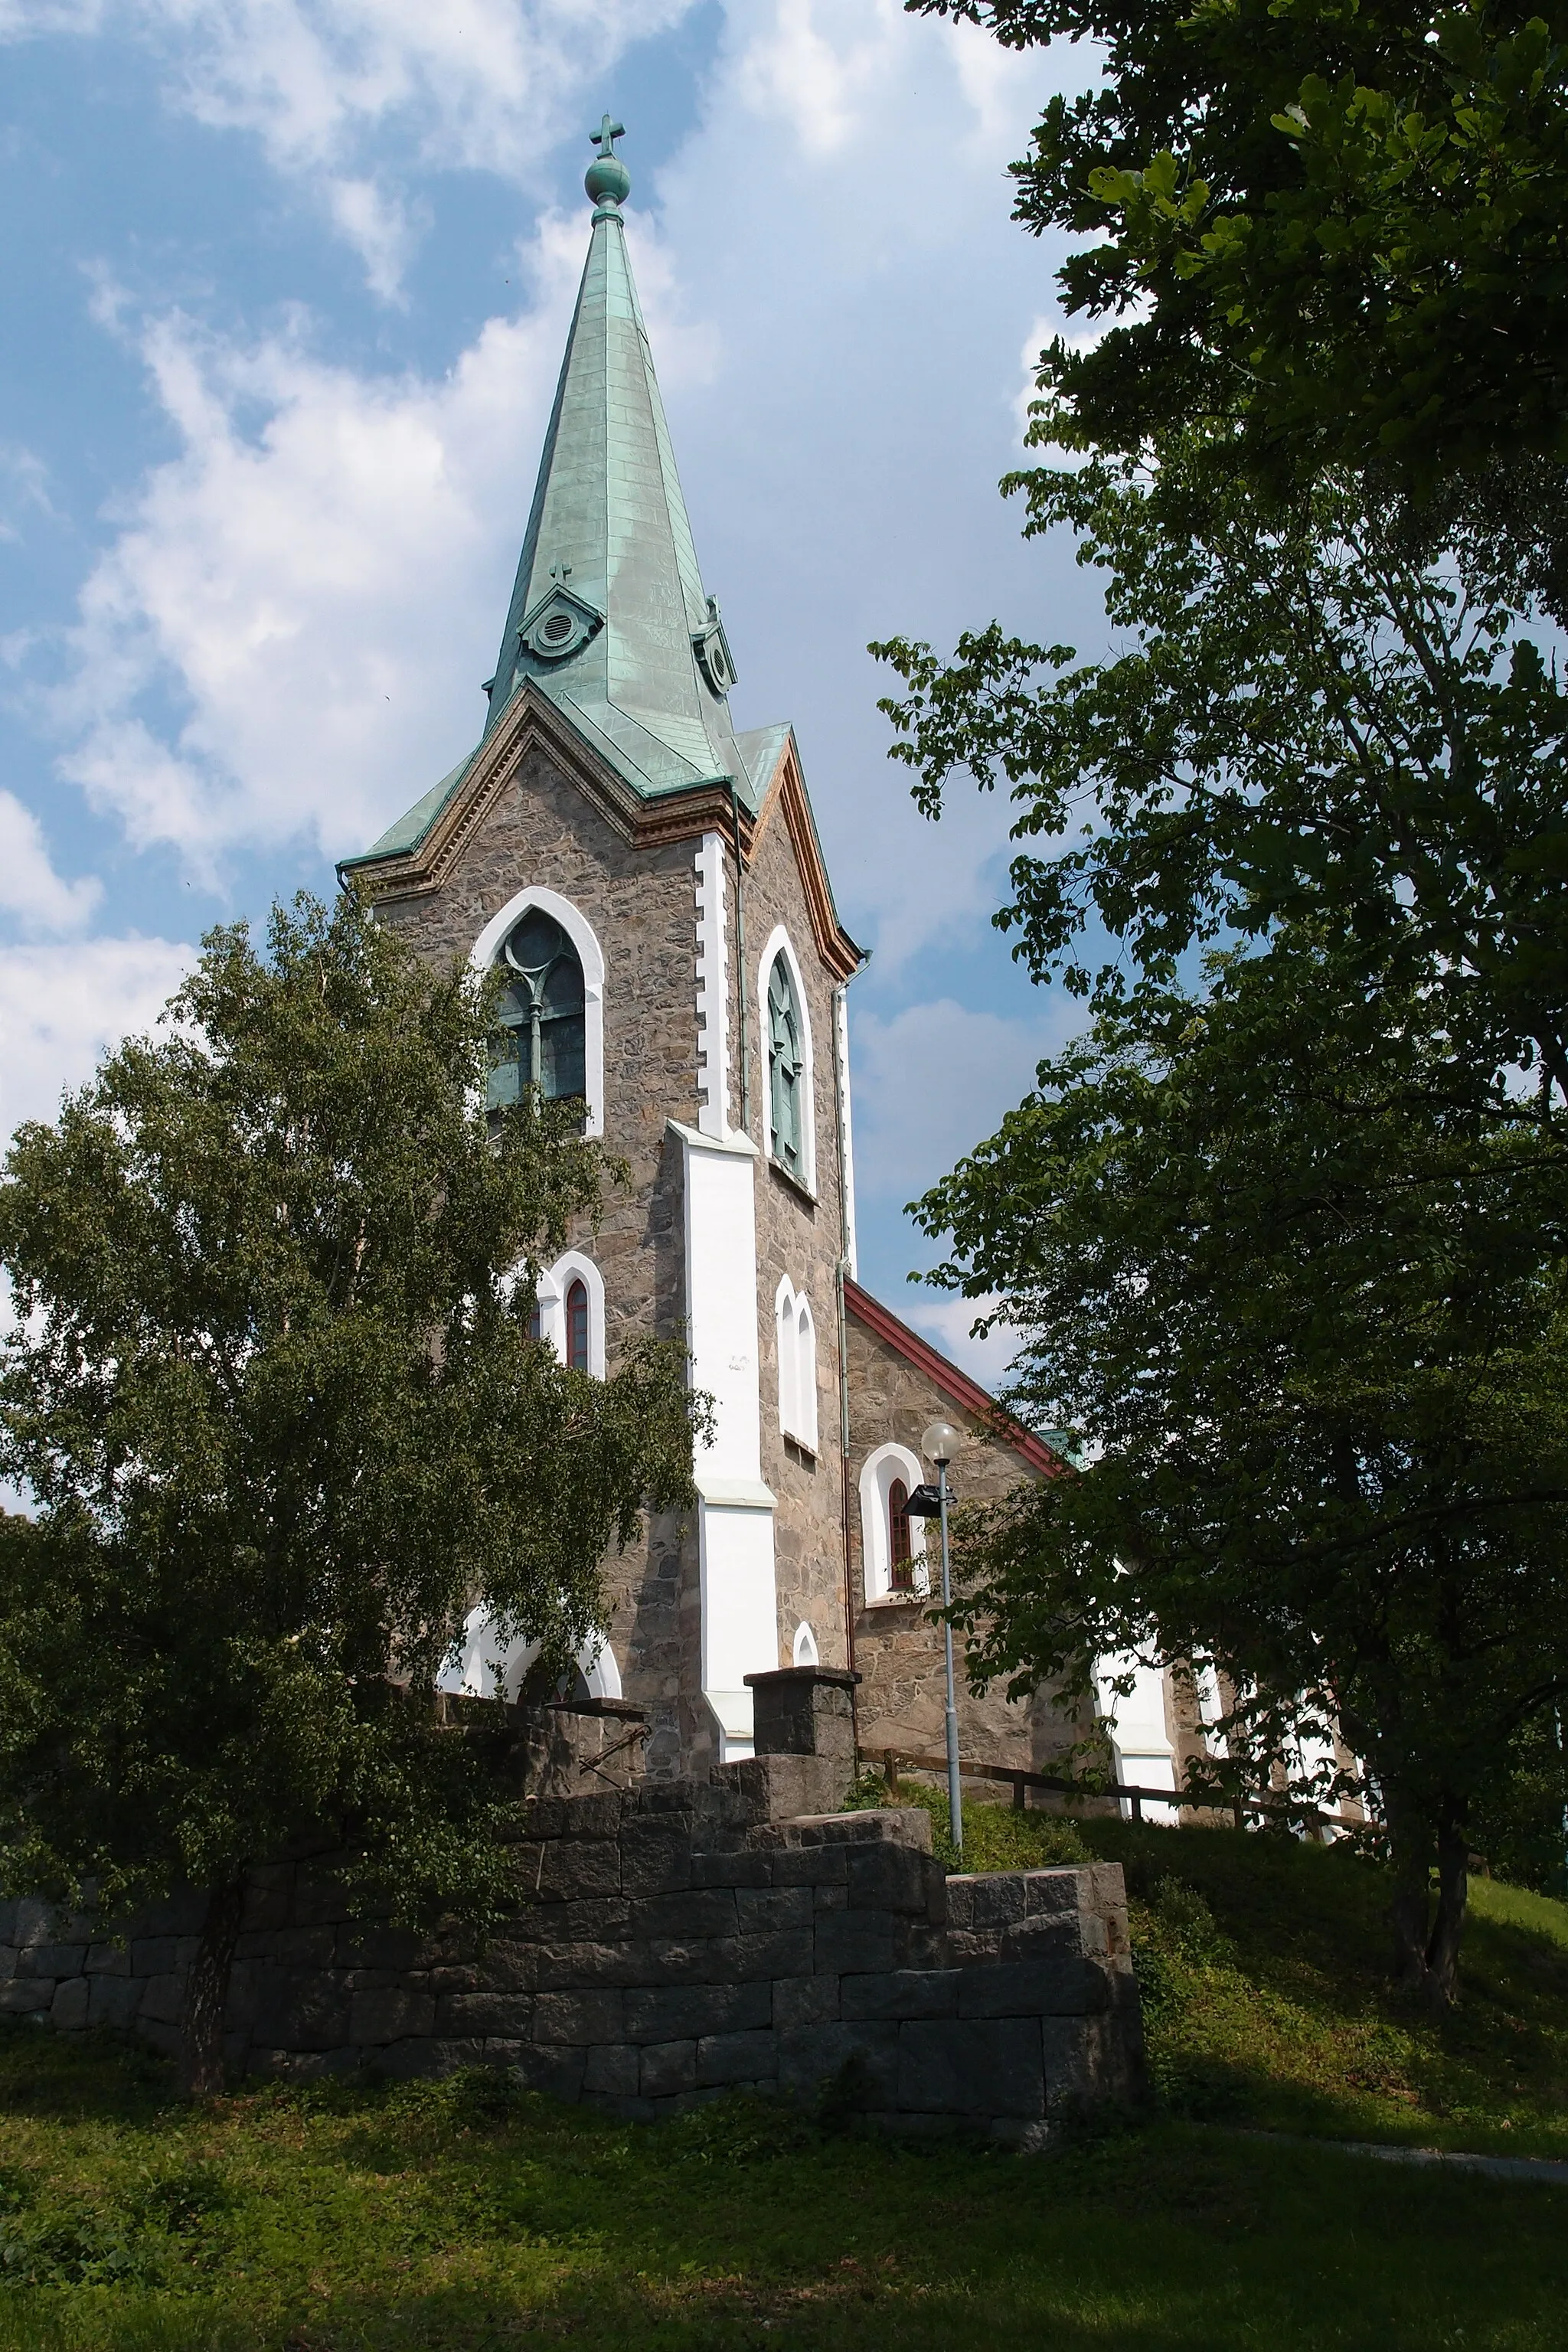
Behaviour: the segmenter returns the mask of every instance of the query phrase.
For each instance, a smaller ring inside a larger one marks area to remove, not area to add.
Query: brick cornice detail
[[[1042,1475],[1055,1476],[1065,1465],[1041,1440],[1006,1414],[993,1397],[847,1276],[844,1284],[846,1311],[927,1377],[941,1392],[977,1419]]]

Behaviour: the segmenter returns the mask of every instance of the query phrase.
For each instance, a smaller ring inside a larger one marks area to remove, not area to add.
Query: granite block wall
[[[1121,1872],[1115,1864],[948,1879],[932,1858],[924,1811],[833,1811],[841,1767],[819,1755],[771,1755],[717,1769],[704,1780],[655,1780],[531,1802],[516,1839],[517,1911],[482,1949],[458,1931],[423,1937],[354,1912],[323,1853],[252,1871],[227,2015],[227,2061],[232,2073],[308,2077],[369,2065],[393,2076],[500,2064],[540,2091],[649,2120],[742,2085],[807,2098],[837,2076],[870,2119],[900,2132],[977,2131],[1026,2147],[1040,2146],[1069,2116],[1142,2095],[1142,2040]],[[0,1904],[0,2010],[68,2032],[115,2026],[172,2051],[204,1901],[194,1895],[163,1906],[110,1937],[99,1920],[61,1916],[37,1902]]]

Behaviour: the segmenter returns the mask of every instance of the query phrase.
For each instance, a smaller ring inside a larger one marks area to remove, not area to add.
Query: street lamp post
[[[956,1858],[963,1859],[963,1820],[952,1623],[946,1614],[952,1602],[950,1562],[947,1470],[956,1450],[960,1433],[950,1424],[938,1421],[926,1428],[921,1440],[922,1454],[937,1466],[941,1549],[942,1597],[944,1612],[945,1729],[952,1843]]]

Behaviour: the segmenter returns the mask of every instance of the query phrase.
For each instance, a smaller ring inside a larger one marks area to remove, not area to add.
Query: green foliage
[[[1074,246],[1058,276],[1068,310],[1112,322],[1100,339],[1058,340],[1042,355],[1040,436],[1085,448],[1133,450],[1175,416],[1240,422],[1243,461],[1261,479],[1301,481],[1326,464],[1388,464],[1422,495],[1447,486],[1457,469],[1482,483],[1511,470],[1515,529],[1538,545],[1561,537],[1561,461],[1568,453],[1568,282],[1562,226],[1568,205],[1568,24],[1560,13],[1474,0],[1454,7],[1342,6],[1335,0],[1175,0],[1131,8],[1110,0],[905,0],[911,12],[967,17],[1015,48],[1065,37],[1093,41],[1103,68],[1097,89],[1048,102],[1026,160],[1015,165],[1018,218],[1036,233],[1068,231]]]
[[[1095,1818],[1083,1822],[1084,1840],[1098,1856],[1121,1862],[1127,1875],[1133,1943],[1152,2074],[1165,2112],[1270,2130],[1568,2158],[1568,1907],[1488,1879],[1475,1883],[1463,2000],[1439,2017],[1388,1981],[1384,1956],[1390,1875],[1367,1857],[1282,1836],[1160,1828]]]
[[[1474,1811],[1470,1826],[1473,1844],[1493,1871],[1515,1885],[1561,1898],[1568,1895],[1568,1766],[1561,1714],[1535,1717],[1516,1742],[1508,1776],[1489,1785]]]
[[[264,954],[242,927],[214,932],[158,1037],[125,1044],[48,1125],[18,1129],[0,1183],[0,1249],[19,1318],[0,1360],[0,1466],[37,1498],[38,1520],[0,1522],[0,1882],[114,1910],[186,1881],[216,1886],[302,1832],[335,1824],[406,1917],[457,1908],[481,1918],[503,1900],[504,1709],[469,1709],[452,1723],[433,1705],[432,1681],[476,1601],[560,1662],[603,1621],[602,1556],[632,1535],[645,1501],[673,1507],[689,1496],[692,1406],[677,1347],[636,1349],[604,1383],[569,1370],[528,1333],[531,1271],[597,1203],[608,1168],[559,1106],[529,1107],[486,1121],[489,991],[463,970],[432,973],[353,897],[275,910]]]
[[[1109,616],[1124,648],[1108,661],[1074,665],[1070,647],[1026,645],[992,629],[963,639],[950,665],[921,645],[880,645],[910,691],[883,703],[900,735],[893,754],[918,772],[917,799],[934,814],[950,775],[965,771],[985,790],[1005,778],[1017,805],[1012,902],[998,916],[1034,975],[1105,999],[1147,976],[1167,980],[1192,945],[1238,932],[1260,940],[1279,922],[1318,924],[1363,957],[1369,988],[1406,975],[1444,994],[1456,1047],[1480,1073],[1533,1066],[1568,1097],[1568,1041],[1560,978],[1568,952],[1568,701],[1533,621],[1531,588],[1494,530],[1477,520],[1415,525],[1400,504],[1351,476],[1326,476],[1288,510],[1258,496],[1235,471],[1229,441],[1176,431],[1163,436],[1152,472],[1115,459],[1023,477],[1032,532],[1067,525],[1104,582]],[[1083,950],[1097,929],[1118,944],[1097,970]]]
[[[915,1806],[929,1812],[932,1823],[932,1851],[945,1869],[972,1873],[1071,1864],[1090,1858],[1076,1822],[1070,1818],[1037,1811],[1020,1811],[984,1803],[964,1805],[964,1848],[961,1858],[952,1848],[947,1788],[927,1780],[902,1775],[896,1797],[889,1790],[883,1771],[865,1769],[857,1778],[848,1801],[848,1810]]]
[[[1408,1888],[1397,1933],[1402,1964],[1443,1993],[1460,1929],[1466,1814],[1516,1775],[1565,1677],[1556,1568],[1565,1470],[1561,1334],[1568,1033],[1564,1026],[1564,706],[1507,531],[1456,514],[1444,530],[1351,474],[1327,474],[1283,508],[1233,467],[1235,435],[1169,431],[1150,470],[1113,460],[1027,478],[1032,529],[1067,521],[1107,576],[1110,615],[1131,641],[1112,660],[1069,668],[1068,652],[973,636],[945,668],[922,647],[885,647],[913,689],[889,708],[931,808],[953,766],[1011,781],[1020,809],[1010,924],[1037,979],[1063,975],[1100,1016],[1086,1040],[1040,1070],[1038,1092],[919,1210],[956,1247],[937,1279],[991,1298],[1027,1340],[1015,1403],[1041,1425],[1070,1424],[1100,1449],[1095,1467],[970,1535],[965,1570],[974,1608],[994,1613],[984,1663],[1025,1681],[1058,1672],[1087,1689],[1091,1657],[1142,1648],[1215,1659],[1237,1681],[1232,1757],[1255,1775],[1273,1743],[1337,1717],[1376,1779]],[[1435,1842],[1447,1849],[1445,1907],[1428,1936],[1426,1867]],[[1230,932],[1249,944],[1200,975],[1192,953]],[[1084,950],[1097,928],[1114,946],[1097,971]]]
[[[996,1297],[1026,1339],[1012,1400],[1038,1423],[1069,1423],[1092,1443],[1093,1465],[966,1518],[958,1548],[973,1672],[1026,1689],[1047,1676],[1087,1696],[1106,1656],[1212,1660],[1231,1685],[1226,1781],[1257,1788],[1275,1757],[1340,1728],[1369,1773],[1412,1904],[1401,1958],[1420,1972],[1428,1863],[1444,1861],[1448,1937],[1458,1945],[1470,1811],[1501,1787],[1568,1687],[1568,1390],[1563,1377],[1568,1174],[1560,1115],[1482,1076],[1454,1048],[1441,993],[1420,986],[1365,994],[1360,963],[1289,932],[1261,954],[1213,960],[1204,999],[1148,988],[1040,1072],[1039,1091],[921,1205],[921,1221],[955,1242],[944,1279]],[[1328,1801],[1352,1783],[1329,1753],[1293,1782],[1302,1801]],[[1451,1978],[1452,1952],[1435,1946],[1426,1959]]]

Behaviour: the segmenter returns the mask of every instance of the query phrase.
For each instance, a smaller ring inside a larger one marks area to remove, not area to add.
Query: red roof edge
[[[846,1310],[921,1370],[949,1399],[990,1425],[1006,1444],[1043,1475],[1057,1475],[1066,1465],[1039,1438],[1007,1415],[992,1396],[856,1282],[846,1276],[844,1284]]]

